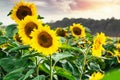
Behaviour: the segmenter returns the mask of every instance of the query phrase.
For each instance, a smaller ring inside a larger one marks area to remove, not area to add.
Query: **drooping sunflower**
[[[95,56],[99,57],[103,54],[101,52],[104,50],[103,45],[106,44],[106,38],[105,34],[101,32],[100,35],[98,32],[95,38],[94,39],[92,47],[92,55]]]
[[[57,35],[63,37],[64,37],[68,36],[68,32],[65,30],[61,28],[58,28],[55,30]]]
[[[25,44],[29,44],[29,43],[31,39],[31,35],[30,37],[31,32],[35,29],[37,29],[41,27],[42,27],[42,21],[33,16],[28,16],[23,19],[25,20],[21,20],[18,24],[18,30],[19,36],[20,36],[23,43]]]
[[[43,55],[47,56],[52,54],[58,50],[58,46],[59,48],[61,44],[60,43],[60,38],[56,35],[55,31],[51,30],[49,26],[47,25],[46,25],[40,29],[38,29],[34,30],[31,34],[32,39],[31,40],[31,44],[30,44],[32,48],[38,51],[38,52],[42,52],[43,54]]]
[[[83,25],[76,23],[78,24],[74,23],[72,24],[74,25],[70,26],[70,30],[73,36],[78,37],[76,38],[81,37],[85,37],[85,29]]]
[[[94,72],[89,79],[90,80],[102,80],[104,76],[104,74],[100,72]]]
[[[20,2],[19,2],[13,7],[12,11],[11,18],[17,22],[17,23],[21,20],[25,18],[27,15],[32,16],[36,16],[37,18],[37,10],[34,4],[29,2],[24,2],[24,0],[20,0]]]

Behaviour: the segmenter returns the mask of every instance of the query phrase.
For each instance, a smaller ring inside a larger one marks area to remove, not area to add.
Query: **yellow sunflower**
[[[90,80],[102,80],[104,76],[105,75],[100,72],[94,72],[89,79]]]
[[[101,32],[100,35],[98,32],[97,35],[94,40],[93,42],[92,49],[92,55],[95,56],[100,57],[102,55],[102,51],[105,49],[101,46],[104,44],[106,44],[106,38],[105,34]]]
[[[85,37],[85,29],[83,25],[74,23],[72,24],[74,25],[70,26],[70,30],[73,36],[78,37],[76,38],[81,37]]]
[[[59,36],[64,37],[68,36],[68,32],[65,30],[61,28],[57,28],[56,30],[56,34]]]
[[[106,44],[106,37],[104,33],[102,31],[101,33],[97,33],[97,35],[94,40],[95,45],[97,43],[102,44]]]
[[[97,44],[93,44],[92,49],[92,55],[97,57],[101,57],[102,53],[102,51],[105,49],[101,46],[103,45]]]
[[[60,47],[60,38],[57,36],[56,35],[55,31],[51,30],[49,26],[46,25],[40,29],[38,29],[32,32],[31,35],[32,39],[31,40],[31,47],[39,52],[40,52],[44,53],[42,54],[46,56],[51,55],[58,50],[58,47]]]
[[[29,2],[24,2],[24,0],[20,0],[20,2],[19,2],[13,7],[12,11],[11,18],[17,22],[18,22],[26,17],[27,15],[32,16],[36,16],[37,18],[37,12],[36,8],[34,4]]]
[[[33,16],[28,16],[26,17],[25,18],[25,19],[20,21],[18,24],[18,30],[19,36],[20,36],[22,41],[23,41],[24,44],[29,44],[30,40],[31,40],[31,36],[30,35],[33,30],[33,29],[37,29],[41,27],[42,25],[42,21]]]

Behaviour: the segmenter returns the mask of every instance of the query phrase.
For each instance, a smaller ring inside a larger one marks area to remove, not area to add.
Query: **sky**
[[[23,1],[31,2],[35,4],[37,8],[38,14],[42,16],[43,17],[44,17],[43,21],[46,22],[54,22],[58,20],[62,20],[64,17],[71,18],[88,18],[100,20],[101,19],[105,19],[109,18],[114,17],[117,19],[120,19],[120,0],[25,0]],[[8,25],[14,23],[16,22],[9,17],[11,16],[7,16],[7,15],[16,3],[20,1],[18,0],[0,0],[0,22],[3,22],[4,25]]]

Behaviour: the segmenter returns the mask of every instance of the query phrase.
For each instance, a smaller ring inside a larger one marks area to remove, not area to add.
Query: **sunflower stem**
[[[53,80],[53,74],[52,71],[53,73],[52,61],[52,55],[50,55],[50,80]]]
[[[81,72],[80,79],[81,80],[82,80],[83,73],[85,68],[87,56],[88,55],[84,54],[84,59]]]
[[[38,77],[39,73],[39,66],[38,61],[36,56],[36,74]]]
[[[81,72],[80,79],[81,80],[82,80],[82,78],[85,68],[85,66],[87,62],[87,58],[88,52],[91,47],[88,47],[85,53],[83,53],[84,57],[84,59]]]

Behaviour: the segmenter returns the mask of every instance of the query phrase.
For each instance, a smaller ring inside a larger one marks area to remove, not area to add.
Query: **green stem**
[[[53,80],[53,72],[52,61],[52,55],[50,55],[50,80]]]
[[[88,52],[91,47],[88,47],[88,48],[84,54],[83,52],[84,58],[84,59],[81,72],[80,79],[81,80],[82,80],[83,73],[85,69],[85,67],[87,60],[87,56]]]
[[[38,77],[39,73],[39,66],[38,61],[36,56],[36,74]]]
[[[85,68],[86,62],[87,57],[85,53],[84,55],[84,59],[81,72],[80,79],[81,80],[82,80],[82,76]]]

